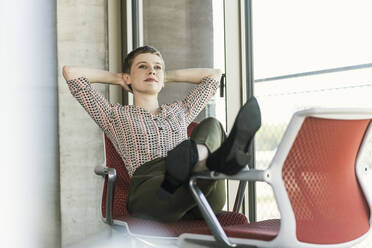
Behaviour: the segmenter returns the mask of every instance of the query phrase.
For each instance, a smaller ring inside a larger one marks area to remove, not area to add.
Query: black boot
[[[256,132],[261,127],[261,119],[260,110],[256,98],[252,97],[249,101],[246,102],[237,115],[234,125],[226,141],[213,153],[208,157],[206,165],[210,170],[230,175],[235,174],[247,165],[249,161],[249,157],[247,153],[250,144]]]
[[[161,185],[161,189],[158,194],[159,198],[166,199],[172,194],[182,185],[186,183],[189,179],[191,175],[192,170],[198,160],[198,153],[197,149],[196,144],[193,140],[189,139],[178,144],[175,148],[168,152],[165,162],[166,170],[165,176],[164,180]]]

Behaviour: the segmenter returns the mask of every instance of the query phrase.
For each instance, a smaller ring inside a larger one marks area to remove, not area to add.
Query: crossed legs
[[[249,161],[247,153],[248,148],[256,132],[259,128],[261,124],[261,118],[258,104],[255,98],[251,98],[240,110],[235,120],[234,125],[227,139],[220,124],[213,118],[209,118],[205,120],[209,125],[199,125],[194,129],[200,129],[204,131],[195,131],[198,135],[182,142],[169,152],[165,162],[166,168],[165,180],[161,185],[165,192],[172,193],[180,186],[186,183],[189,179],[192,173],[202,171],[207,169],[213,171],[219,172],[232,175],[237,173],[247,165]],[[214,139],[219,139],[217,143]],[[217,148],[215,144],[220,144]],[[223,139],[221,133],[221,129],[223,134]]]

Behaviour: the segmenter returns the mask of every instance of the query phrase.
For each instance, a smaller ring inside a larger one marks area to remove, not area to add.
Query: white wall
[[[56,26],[55,17],[55,2],[48,0],[20,0],[16,1],[0,1],[0,52],[1,70],[0,113],[1,119],[0,124],[1,140],[0,156],[1,172],[0,189],[1,201],[0,208],[1,220],[0,224],[1,230],[0,241],[1,247],[34,248],[60,247],[59,183],[58,155],[57,116]]]

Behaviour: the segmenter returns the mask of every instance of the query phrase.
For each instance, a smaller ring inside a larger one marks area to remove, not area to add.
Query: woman
[[[191,218],[200,217],[196,205],[186,185],[191,173],[206,170],[212,170],[229,174],[234,174],[243,168],[248,161],[245,152],[253,135],[245,123],[250,119],[249,103],[242,107],[230,135],[225,141],[225,134],[219,122],[213,118],[209,118],[201,122],[194,130],[189,140],[187,136],[187,127],[205,106],[211,97],[215,94],[221,74],[220,70],[199,68],[170,71],[165,72],[165,66],[160,52],[150,46],[144,46],[136,49],[127,55],[124,62],[124,73],[113,73],[106,71],[86,68],[67,66],[63,66],[63,73],[71,92],[110,139],[123,160],[131,178],[129,195],[127,204],[128,210],[133,216],[163,221],[176,221],[182,218]],[[132,92],[134,96],[134,105],[112,105],[90,85],[97,82],[101,82],[120,85],[126,90]],[[184,100],[169,104],[159,105],[158,100],[158,95],[166,82],[186,82],[198,84],[187,96]],[[205,194],[216,214],[221,210],[225,202],[225,193],[223,181],[201,181],[197,183]]]

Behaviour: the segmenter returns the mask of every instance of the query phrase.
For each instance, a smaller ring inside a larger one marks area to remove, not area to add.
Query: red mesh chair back
[[[130,179],[128,172],[123,161],[113,145],[105,134],[105,142],[106,162],[106,166],[115,169],[117,174],[114,193],[113,200],[113,206],[112,204],[113,211],[112,216],[114,220],[122,216],[125,216],[129,214],[127,210],[126,202],[129,191],[129,187]],[[102,202],[101,206],[102,210],[102,214],[105,219],[106,215],[106,204],[107,182],[107,178],[105,178],[104,188],[102,198]]]
[[[370,120],[342,120],[307,117],[304,121],[284,164],[282,171],[282,176],[294,213],[296,221],[296,233],[298,241],[320,244],[332,244],[350,241],[366,233],[369,228],[369,209],[358,182],[355,169],[357,155]]]
[[[129,191],[130,177],[123,161],[117,152],[110,140],[105,135],[106,167],[115,168],[117,176],[116,181],[113,199],[113,219],[126,222],[129,226],[132,233],[145,235],[158,236],[176,237],[185,232],[196,233],[209,233],[208,228],[204,220],[184,220],[173,223],[163,223],[147,220],[131,217],[128,212],[126,202]],[[218,219],[223,226],[227,226],[241,224],[246,224],[248,221],[246,217],[239,213],[223,211],[218,217]],[[107,181],[107,177],[105,180],[101,208],[103,217],[106,217],[106,203]],[[188,128],[188,136],[190,136],[191,132],[198,123],[191,123]]]

